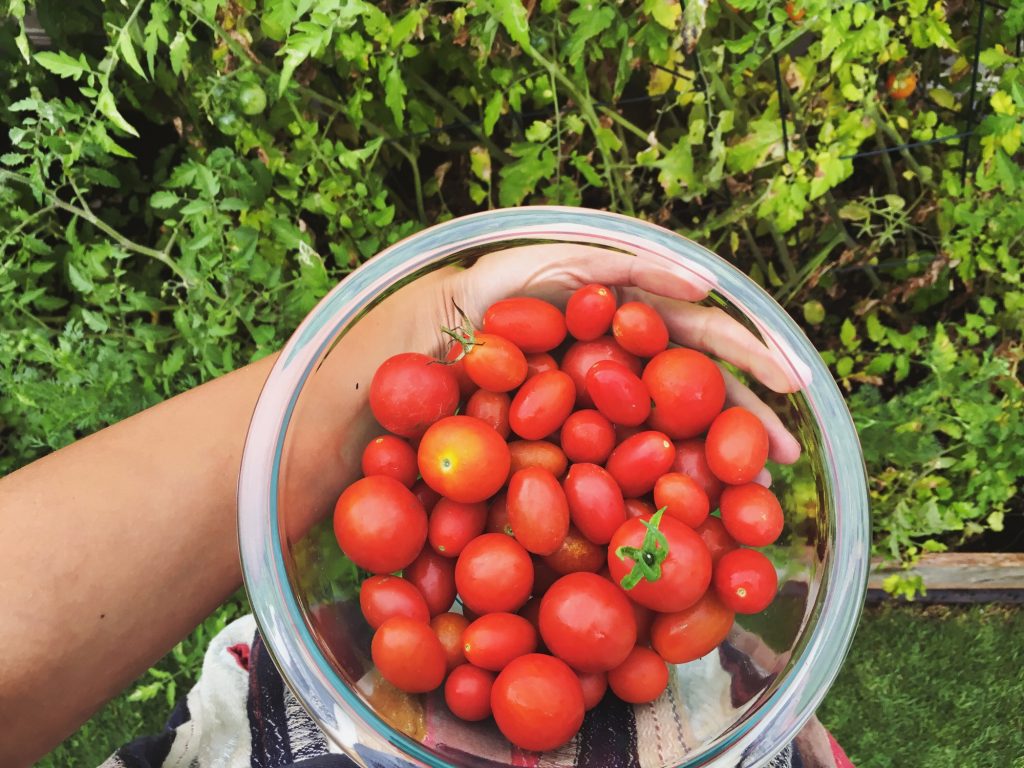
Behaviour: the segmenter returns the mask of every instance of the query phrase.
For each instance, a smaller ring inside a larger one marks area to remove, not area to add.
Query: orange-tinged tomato
[[[917,83],[917,74],[911,70],[906,70],[901,72],[893,72],[888,75],[886,82],[886,89],[891,98],[895,100],[904,100],[910,97],[914,93]]]
[[[445,651],[448,672],[465,663],[466,661],[463,649],[463,633],[470,623],[466,617],[460,614],[452,612],[445,612],[434,616],[430,621],[430,625]]]
[[[501,336],[478,332],[473,335],[465,356],[462,360],[467,374],[476,385],[491,392],[507,392],[521,385],[527,376],[527,362],[524,354],[515,344]]]
[[[666,661],[673,664],[681,664],[703,657],[719,646],[726,638],[733,625],[735,614],[721,602],[714,590],[708,590],[700,600],[689,608],[677,612],[657,614],[651,627],[651,641],[654,649]]]
[[[510,436],[509,413],[512,398],[506,393],[491,392],[486,389],[480,389],[471,395],[466,405],[465,415],[479,419],[493,428],[504,440]]]
[[[568,465],[567,457],[560,447],[553,443],[541,440],[519,440],[509,443],[509,449],[511,457],[510,473],[514,475],[517,471],[530,467],[536,467],[545,469],[555,476],[560,477],[564,474]]]
[[[438,421],[429,428],[421,440],[418,452],[418,466],[424,481],[442,496],[464,503],[474,503],[487,500],[503,486],[508,476],[510,461],[509,447],[495,430],[482,421],[468,416],[451,416]]]
[[[606,564],[606,552],[605,548],[591,542],[574,527],[570,526],[569,530],[558,549],[544,558],[544,562],[553,570],[562,575],[575,572],[597,572]]]
[[[562,343],[566,335],[565,319],[561,311],[548,302],[530,297],[514,297],[496,302],[485,312],[483,320],[483,330],[487,333],[497,334],[511,341],[525,353],[530,354],[550,351]]]
[[[515,473],[510,480],[506,500],[510,524],[515,538],[530,552],[541,555],[550,555],[558,549],[568,532],[570,514],[565,494],[557,479],[550,471],[537,467],[529,467]]]

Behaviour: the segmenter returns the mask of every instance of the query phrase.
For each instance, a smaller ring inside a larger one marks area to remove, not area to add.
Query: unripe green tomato
[[[251,116],[260,114],[266,109],[267,103],[267,99],[265,91],[259,85],[250,85],[243,88],[239,94],[237,100],[239,107],[243,114]]]

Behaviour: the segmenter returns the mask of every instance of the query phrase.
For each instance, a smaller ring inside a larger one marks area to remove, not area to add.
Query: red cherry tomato
[[[485,312],[483,320],[483,330],[487,333],[497,334],[511,341],[525,353],[531,354],[550,351],[562,343],[566,335],[565,319],[560,310],[549,303],[535,298],[525,297],[515,297],[496,302]]]
[[[722,521],[729,534],[736,542],[750,546],[766,546],[775,542],[783,530],[784,524],[784,516],[780,503],[772,491],[756,483],[748,483],[744,485],[727,487],[722,495],[721,506]]]
[[[756,550],[740,548],[724,554],[715,566],[714,581],[715,592],[724,605],[737,613],[752,614],[761,612],[774,600],[778,587],[778,579],[775,567],[765,555]]]
[[[534,652],[537,645],[537,633],[534,627],[527,619],[512,613],[498,612],[484,615],[472,622],[465,631],[463,637],[463,651],[468,661],[476,666],[496,672],[502,669],[515,658]]]
[[[917,74],[911,70],[907,70],[898,73],[893,72],[889,74],[886,80],[886,89],[890,97],[894,100],[904,100],[910,97],[914,93],[917,83]]]
[[[420,693],[430,691],[440,686],[444,679],[446,668],[446,663],[444,650],[429,624],[402,616],[395,616],[384,622],[374,634],[371,646],[372,658],[381,675],[394,686],[408,693]]]
[[[653,505],[641,499],[632,498],[624,500],[624,504],[627,518],[635,518],[649,516],[653,516],[657,510]]]
[[[565,494],[556,477],[549,471],[536,467],[529,467],[515,473],[510,480],[506,498],[509,520],[515,538],[530,552],[541,555],[549,555],[557,550],[568,532],[570,516]]]
[[[667,348],[669,339],[668,330],[663,320],[656,310],[649,306],[640,302],[627,302],[618,308],[614,315],[612,322],[613,337],[626,351],[641,357],[653,357]]]
[[[434,616],[430,621],[430,625],[445,651],[446,661],[446,666],[448,673],[466,662],[463,650],[463,633],[470,623],[466,617],[460,614],[452,612],[445,612]]]
[[[421,475],[429,486],[445,497],[464,503],[474,503],[486,500],[503,486],[508,476],[510,458],[507,444],[491,427],[478,419],[466,416],[450,416],[432,425],[423,436],[418,451],[418,464]]]
[[[569,376],[561,371],[551,371],[538,374],[527,381],[516,394],[511,404],[509,418],[512,431],[519,436],[528,440],[539,440],[558,430],[572,411],[575,397],[575,391],[573,383]]]
[[[722,555],[737,548],[738,544],[728,533],[720,517],[710,516],[694,529],[708,548],[711,554],[713,564],[718,562]]]
[[[400,482],[408,488],[412,487],[418,476],[418,470],[415,452],[408,442],[392,435],[382,435],[371,440],[363,451],[361,465],[364,476],[382,475],[391,477]]]
[[[432,424],[442,418],[454,414],[459,403],[459,385],[454,373],[446,366],[438,363],[426,355],[415,353],[403,353],[392,357],[382,363],[375,373],[370,385],[369,404],[374,417],[386,430],[404,437],[418,437]]]
[[[669,469],[675,456],[675,448],[666,434],[655,431],[644,431],[627,438],[614,449],[606,464],[606,469],[619,485],[625,497],[636,497],[644,495],[652,490],[658,478]]]
[[[616,696],[627,703],[640,704],[652,702],[665,691],[669,680],[669,671],[665,662],[656,652],[641,646],[636,646],[622,664],[607,673],[608,685]]]
[[[578,342],[569,347],[562,359],[561,368],[573,381],[576,389],[576,398],[577,406],[583,408],[593,407],[593,402],[586,391],[586,376],[593,364],[602,360],[611,360],[623,364],[635,374],[640,375],[643,366],[639,358],[625,351],[610,337],[604,336],[592,341]]]
[[[705,444],[703,439],[695,438],[677,443],[676,450],[676,456],[671,468],[672,472],[677,472],[687,475],[696,481],[708,497],[711,510],[718,508],[720,496],[725,484],[714,475],[707,463],[705,452]]]
[[[509,414],[511,399],[508,394],[488,391],[487,389],[479,389],[471,395],[466,405],[465,415],[479,419],[493,428],[504,440],[510,436]]]
[[[488,513],[486,503],[465,504],[442,498],[436,505],[429,518],[428,529],[428,541],[435,552],[446,557],[456,558],[468,542],[484,532]]]
[[[528,368],[527,379],[544,372],[558,370],[559,367],[554,357],[547,353],[534,353],[526,355],[527,364]]]
[[[604,697],[608,687],[607,674],[604,672],[597,672],[593,673],[577,673],[583,693],[585,710],[589,711],[598,705]]]
[[[583,287],[574,292],[568,301],[566,309],[566,321],[568,332],[579,341],[590,341],[600,337],[608,332],[616,311],[616,300],[613,292],[603,285],[591,284]]]
[[[569,460],[575,463],[604,464],[616,443],[615,431],[610,421],[596,410],[580,410],[571,414],[562,425],[560,440],[562,449]]]
[[[539,557],[534,557],[534,581],[532,591],[532,595],[537,596],[541,596],[557,581],[563,576],[545,562],[545,558]]]
[[[472,611],[478,614],[494,612],[513,612],[522,606],[530,595],[534,578],[533,564],[529,554],[516,540],[504,534],[485,533],[472,541],[464,548],[455,565],[455,584],[464,604]]]
[[[666,507],[666,514],[679,520],[694,529],[706,519],[710,511],[710,506],[707,496],[698,483],[683,473],[668,472],[658,479],[654,488],[654,505],[658,508]]]
[[[563,575],[575,572],[597,572],[603,567],[606,561],[606,553],[605,548],[589,541],[577,528],[571,526],[558,549],[553,553],[543,558],[545,563],[554,571]]]
[[[689,349],[673,348],[660,353],[651,360],[644,370],[642,378],[654,402],[649,423],[653,428],[664,432],[674,439],[682,439],[694,437],[704,432],[722,409],[725,399],[725,387],[723,375],[717,365],[704,354]]]
[[[764,467],[768,457],[769,443],[767,432],[759,418],[749,411],[740,407],[733,407],[724,411],[716,417],[709,428],[705,442],[705,451],[709,468],[723,482],[736,485],[751,482]]]
[[[496,724],[504,737],[521,749],[536,751],[552,750],[568,742],[578,732],[584,717],[584,697],[578,677],[563,661],[548,655],[528,654],[512,661],[496,678],[491,695],[491,706]]]
[[[463,720],[473,722],[483,720],[491,715],[491,693],[496,675],[489,671],[477,668],[470,664],[463,664],[452,671],[445,684],[444,693],[447,706],[454,715]]]
[[[587,392],[599,412],[616,425],[637,426],[645,422],[650,413],[650,396],[641,379],[626,367],[614,361],[607,360],[597,362],[590,369],[585,379]]]
[[[373,573],[390,573],[403,569],[413,561],[423,546],[427,530],[427,517],[422,505],[409,489],[391,477],[377,475],[357,480],[342,493],[335,506],[333,525],[340,549],[357,565]]]
[[[423,596],[431,616],[446,612],[452,607],[456,594],[454,575],[455,564],[452,559],[441,556],[426,546],[414,561],[402,571],[404,578],[414,585]]]
[[[651,628],[651,641],[654,649],[666,661],[673,664],[681,664],[701,658],[717,648],[726,638],[734,622],[734,612],[724,605],[713,590],[709,590],[696,604],[681,611],[656,615]]]
[[[483,389],[494,392],[507,392],[521,385],[527,376],[527,362],[524,354],[516,345],[504,337],[492,334],[476,332],[466,344],[468,348],[462,361],[467,375],[475,384]]]
[[[429,610],[423,597],[414,585],[402,578],[390,575],[377,575],[367,579],[361,584],[359,597],[360,607],[364,616],[371,627],[376,629],[385,621],[394,616],[405,616],[426,623],[430,618]]]
[[[649,609],[639,604],[632,600],[629,601],[633,610],[637,628],[637,645],[648,645],[650,641],[651,626],[656,614]]]
[[[785,7],[788,18],[795,24],[800,25],[806,14],[806,9],[799,7],[791,0],[787,0]]]
[[[538,644],[540,644],[539,625],[540,597],[535,596],[530,598],[524,606],[518,611],[518,615],[529,621],[537,633]]]
[[[499,533],[512,536],[513,534],[508,518],[508,513],[505,493],[498,493],[492,500],[488,507],[488,515],[484,533]]]
[[[636,642],[636,630],[634,616],[628,600],[620,589],[606,579],[594,573],[578,572],[562,577],[544,594],[541,604],[540,619],[541,636],[550,651],[578,671],[585,672],[607,671],[621,664]]]
[[[448,350],[445,357],[445,361],[447,366],[455,376],[458,383],[460,394],[462,398],[468,398],[478,387],[469,376],[465,369],[464,360],[460,357],[462,354],[462,344],[453,344]]]
[[[573,465],[566,476],[563,485],[572,521],[584,536],[595,544],[607,544],[616,530],[626,519],[625,506],[621,490],[609,472],[595,464],[582,463]]]
[[[425,511],[429,514],[442,496],[428,486],[421,478],[411,488],[412,492],[424,507]]]
[[[509,443],[511,458],[510,472],[512,476],[520,470],[531,467],[545,469],[555,476],[560,477],[564,474],[568,465],[568,461],[563,451],[555,444],[541,440],[520,440]]]

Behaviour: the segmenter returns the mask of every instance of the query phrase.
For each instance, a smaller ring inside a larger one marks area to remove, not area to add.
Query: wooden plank
[[[957,592],[979,590],[998,592],[1019,591],[1024,590],[1024,553],[952,553],[926,553],[912,572],[923,577],[926,588],[930,591],[942,591]],[[869,590],[881,590],[883,581],[889,575],[900,571],[884,568],[881,562],[875,561],[869,579]]]

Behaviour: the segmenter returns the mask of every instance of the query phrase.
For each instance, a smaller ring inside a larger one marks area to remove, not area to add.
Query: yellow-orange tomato
[[[462,503],[474,503],[486,500],[503,486],[508,476],[510,464],[510,456],[507,444],[494,429],[479,419],[467,416],[452,416],[440,420],[431,426],[424,435],[419,445],[417,461],[421,475],[428,485],[443,496]]]

